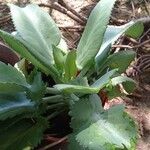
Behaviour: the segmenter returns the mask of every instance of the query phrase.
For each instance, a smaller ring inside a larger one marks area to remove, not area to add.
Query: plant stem
[[[47,87],[46,89],[46,93],[51,94],[59,94],[60,92],[60,91],[54,88]]]
[[[63,96],[61,95],[56,95],[54,96],[45,97],[41,100],[43,100],[43,103],[56,103],[63,102]]]
[[[56,111],[47,117],[48,120],[52,119],[64,111],[66,110],[64,109],[63,109],[59,111]]]
[[[39,150],[47,150],[65,141],[68,139],[68,136],[66,136],[62,138],[55,142],[49,144],[42,148],[38,149]]]
[[[58,104],[53,104],[49,106],[47,106],[47,110],[49,110],[60,107],[60,106],[64,106],[66,104],[62,103],[56,103]]]

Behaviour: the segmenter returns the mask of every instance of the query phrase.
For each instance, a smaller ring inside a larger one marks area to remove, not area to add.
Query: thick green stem
[[[65,109],[61,109],[63,110],[56,111],[47,117],[48,120],[55,118],[55,117],[64,111],[65,111]]]
[[[46,89],[46,93],[51,94],[60,94],[60,91],[54,88],[47,87]]]
[[[63,96],[61,95],[55,95],[57,96],[53,96],[45,97],[43,99],[43,103],[58,103],[63,102]]]
[[[63,103],[56,103],[58,104],[53,104],[49,106],[47,106],[47,110],[52,110],[50,109],[58,108],[66,105]]]

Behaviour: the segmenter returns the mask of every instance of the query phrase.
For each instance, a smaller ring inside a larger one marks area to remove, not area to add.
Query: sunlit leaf
[[[69,150],[74,150],[78,147],[78,150],[108,150],[113,149],[111,150],[120,149],[126,149],[131,150],[135,148],[135,143],[137,136],[137,131],[134,122],[124,111],[124,107],[121,105],[115,106],[111,108],[108,110],[104,110],[101,105],[99,97],[96,95],[92,95],[88,97],[90,98],[84,98],[76,102],[72,107],[72,109],[70,113],[72,117],[71,126],[73,129],[73,133],[70,135],[69,140],[70,144],[69,146]]]
[[[106,73],[92,84],[91,86],[93,87],[97,87],[101,89],[109,83],[112,77],[113,76],[114,76],[117,71],[117,69],[113,69],[115,70],[112,70]]]
[[[57,47],[53,46],[53,52],[55,64],[57,68],[59,71],[59,72],[63,73],[64,69],[65,57],[62,52],[61,49],[60,49]]]
[[[57,47],[64,53],[67,54],[69,52],[67,43],[66,42],[62,37],[60,41],[60,42]]]
[[[127,51],[121,51],[108,56],[106,60],[103,63],[98,69],[100,70],[98,71],[101,71],[107,68],[113,69],[118,68],[118,72],[121,73],[125,72],[128,67],[130,64],[134,59],[136,54],[135,52],[130,50],[125,50]]]
[[[68,81],[74,78],[75,76],[76,78],[77,72],[77,67],[75,62],[76,58],[76,51],[74,50],[75,51],[70,51],[66,57],[65,66],[64,64],[65,72],[64,76],[66,80],[67,81]]]
[[[32,49],[27,49],[17,38],[12,35],[4,31],[0,30],[0,36],[12,49],[13,50],[18,53],[23,57],[25,57],[28,61],[32,62],[32,64],[41,69],[44,73],[52,75],[55,79],[56,78],[58,73],[54,66],[51,65],[50,61],[45,61],[45,59],[43,59],[43,55],[41,58],[41,55],[37,55],[37,52],[35,55]]]
[[[132,93],[136,86],[136,82],[132,79],[128,77],[124,76],[117,76],[119,77],[115,77],[111,79],[111,82],[112,86],[115,86],[119,84],[123,84],[123,86],[126,92],[131,93]]]
[[[33,51],[34,55],[37,55],[42,58],[47,62],[50,61],[48,62],[52,64],[54,63],[52,51],[52,45],[50,44],[58,45],[60,41],[61,37],[59,30],[55,23],[49,15],[49,14],[44,11],[41,9],[36,5],[31,4],[23,8],[21,8],[12,4],[9,4],[12,19],[16,29],[18,33],[21,37],[23,39],[22,41],[24,44],[28,49],[32,49],[32,53]]]
[[[78,69],[80,70],[84,67],[91,61],[93,61],[94,58],[98,52],[102,43],[104,34],[108,24],[111,12],[115,2],[115,0],[109,0],[109,2],[106,0],[101,0],[96,6],[93,10],[90,15],[86,26],[80,41],[78,46],[77,49],[77,61],[76,61]]]
[[[0,88],[1,92],[4,91],[22,91],[26,89],[26,88],[30,88],[30,85],[27,83],[25,78],[22,73],[17,70],[17,69],[10,65],[7,65],[1,62],[0,63]]]
[[[65,93],[86,93],[84,94],[98,93],[99,89],[98,88],[94,88],[93,86],[93,88],[88,86],[72,85],[66,84],[56,84],[54,87],[61,91]]]
[[[128,36],[136,39],[140,37],[144,31],[144,26],[142,22],[137,22],[139,23],[134,24],[132,27],[127,30],[125,34]]]
[[[109,46],[110,48],[113,43],[114,45],[114,43],[120,36],[129,32],[129,33],[133,31],[134,32],[135,32],[140,29],[138,28],[143,25],[140,24],[142,24],[141,22],[133,21],[130,22],[124,25],[120,26],[116,26],[110,25],[108,26],[104,35],[104,37],[103,42],[99,51],[95,58],[96,66],[97,70],[98,70],[102,67],[100,66],[104,63],[103,59],[104,60],[107,58],[110,51]],[[142,31],[137,31],[140,32]]]

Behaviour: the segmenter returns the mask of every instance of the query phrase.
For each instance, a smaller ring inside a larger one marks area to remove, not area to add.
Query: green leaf
[[[124,88],[127,93],[132,93],[135,88],[136,84],[136,82],[132,79],[128,77],[124,76],[117,76],[119,77],[115,77],[111,79],[111,82],[112,86],[115,86],[119,84],[122,84]]]
[[[17,70],[17,69],[10,65],[7,65],[2,62],[0,62],[0,82],[3,82],[14,83],[24,86],[28,86],[26,87],[30,86],[28,85],[25,78],[22,73]]]
[[[96,66],[97,70],[99,70],[100,69],[102,64],[106,62],[104,61],[107,57],[109,53],[110,49],[109,50],[110,45],[114,43],[119,37],[125,33],[128,33],[128,31],[132,32],[132,30],[138,30],[139,26],[141,26],[141,22],[137,21],[130,21],[130,22],[124,25],[120,26],[116,26],[110,25],[108,26],[104,35],[104,37],[103,42],[99,51],[95,58]]]
[[[73,50],[69,52],[66,59],[65,64],[65,72],[64,76],[66,80],[67,81],[68,81],[74,78],[75,76],[76,78],[77,73],[77,69],[75,61],[76,59],[76,52],[77,51]]]
[[[0,83],[0,91],[3,92],[9,92],[7,93],[11,92],[9,93],[21,92],[25,92],[23,91],[27,90],[27,88],[23,86],[13,83]]]
[[[28,76],[27,67],[28,69],[27,63],[28,63],[26,59],[24,58],[22,59],[16,63],[14,67],[19,71],[26,77]]]
[[[30,102],[32,101],[26,97],[25,93],[17,93],[13,94],[9,93],[0,93],[0,120],[5,120],[3,119],[9,118],[15,116],[19,114],[30,112],[34,112],[35,110],[35,104],[34,102]]]
[[[125,35],[136,39],[140,37],[144,31],[144,26],[142,22],[137,22],[139,23],[134,24],[132,27],[127,30],[125,34],[127,34]]]
[[[26,58],[28,60],[32,62],[33,64],[46,72],[48,72],[46,67],[46,70],[45,68],[35,57],[32,53],[31,54],[29,50],[28,52],[28,49],[17,39],[12,35],[4,31],[0,30],[0,36],[9,46],[10,47],[16,52],[20,54],[21,56]]]
[[[94,88],[87,86],[74,85],[64,84],[56,84],[54,87],[59,90],[65,93],[82,93],[86,94],[97,93],[99,92],[99,89],[98,88]]]
[[[34,53],[31,49],[27,49],[21,42],[12,35],[4,31],[0,30],[0,36],[14,51],[18,53],[23,57],[25,57],[28,61],[32,62],[32,64],[39,68],[43,71],[44,71],[44,73],[52,75],[54,78],[54,79],[56,78],[58,73],[56,69],[52,66],[48,60],[46,62],[44,58],[43,60],[43,55],[42,57],[36,54],[34,54]]]
[[[105,64],[105,60],[106,61],[108,56],[109,56],[111,49],[111,45],[108,45],[107,47],[101,50],[101,48],[99,52],[101,52],[96,56],[95,61],[95,66],[97,73],[101,68],[101,66]]]
[[[106,73],[91,85],[91,87],[96,87],[100,89],[101,89],[105,86],[111,81],[111,77],[115,75],[117,71],[117,69],[113,69],[115,70],[112,70]]]
[[[109,86],[106,88],[105,89],[108,99],[111,100],[114,98],[123,96],[126,95],[122,93],[119,86],[111,86],[111,84],[109,88]]]
[[[60,73],[63,73],[64,69],[65,56],[63,54],[61,50],[62,49],[57,48],[59,47],[53,46],[53,53],[55,64],[57,68]]]
[[[68,47],[66,42],[62,37],[60,41],[60,42],[57,47],[64,53],[67,54],[69,52]]]
[[[46,86],[45,86],[43,81],[42,80],[41,73],[40,72],[36,72],[36,75],[35,73],[34,78],[30,88],[28,91],[28,94],[29,98],[35,101],[39,101],[39,103],[42,99],[44,95],[46,90]]]
[[[128,50],[126,51],[121,51],[113,54],[109,56],[101,67],[100,69],[102,72],[102,70],[107,68],[107,67],[111,69],[113,69],[118,68],[118,72],[121,73],[125,72],[128,67],[133,60],[134,60],[136,53],[134,51]]]
[[[15,118],[0,122],[0,149],[3,150],[21,150],[24,148],[28,147],[32,147],[32,149],[39,144],[42,138],[44,130],[47,128],[48,124],[46,119],[40,117],[37,119],[28,119],[28,118],[17,121],[16,121],[13,119]]]
[[[76,61],[78,69],[80,70],[84,67],[91,61],[93,61],[94,58],[99,50],[102,43],[104,34],[107,27],[113,6],[115,2],[115,0],[101,0],[96,6],[93,10],[90,15],[86,26],[80,41],[78,46],[77,49],[77,61]]]
[[[124,112],[124,107],[121,105],[115,106],[111,108],[108,110],[104,110],[101,105],[100,102],[100,98],[96,95],[90,95],[89,98],[85,98],[81,99],[78,101],[73,105],[70,113],[72,117],[71,124],[72,129],[73,127],[73,132],[70,136],[69,139],[70,145],[69,143],[69,148],[70,150],[74,150],[78,147],[78,150],[105,150],[126,149],[131,150],[135,149],[135,143],[137,136],[137,129],[135,125],[133,120]]]
[[[128,67],[134,59],[136,54],[134,51],[127,50],[125,51],[121,51],[117,53],[115,53],[109,56],[109,57],[106,63],[108,64],[111,69],[118,68],[118,72],[121,73],[125,72]]]
[[[138,23],[136,22],[132,21],[124,25],[120,26],[116,26],[110,25],[108,26],[104,35],[103,43],[102,44],[99,51],[96,56],[95,59],[96,63],[96,67],[99,68],[102,64],[103,60],[108,56],[109,49],[110,51],[109,46],[110,48],[112,43],[113,44],[121,35],[125,33],[125,31],[126,31],[136,24]],[[106,53],[105,55],[103,54]]]
[[[81,93],[88,94],[97,93],[103,88],[111,81],[111,76],[112,78],[113,74],[114,76],[117,70],[115,69],[113,70],[108,72],[94,83],[90,86],[89,87],[87,83],[85,84],[88,86],[84,86],[80,85],[81,84],[80,81],[82,80],[79,80],[79,84],[78,85],[61,84],[56,84],[54,87],[59,90],[66,93]],[[81,81],[84,82],[86,81]]]
[[[31,4],[23,8],[21,8],[12,4],[9,4],[10,9],[13,22],[18,33],[21,36],[23,44],[29,49],[32,49],[32,53],[33,51],[34,55],[38,55],[46,61],[52,64],[54,63],[52,51],[52,45],[50,44],[58,45],[60,41],[61,37],[61,35],[59,32],[59,30],[55,23],[49,15],[49,14],[44,11],[37,6],[38,5]]]
[[[119,76],[112,78],[109,85],[104,89],[106,93],[109,100],[110,100],[117,97],[124,96],[127,94],[129,94],[133,92],[136,86],[136,82],[132,79],[125,76]],[[118,84],[122,84],[123,87],[122,87]]]
[[[76,77],[75,79],[71,81],[71,84],[75,85],[88,86],[89,86],[87,77]]]
[[[4,91],[15,91],[19,90],[22,91],[26,89],[26,88],[30,88],[30,87],[29,83],[28,85],[25,78],[21,72],[20,72],[15,68],[10,65],[7,65],[1,62],[0,63],[0,88],[1,92]]]

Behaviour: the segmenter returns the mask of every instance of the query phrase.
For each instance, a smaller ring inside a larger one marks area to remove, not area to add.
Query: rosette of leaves
[[[31,146],[32,147],[37,145],[42,138],[43,132],[48,126],[48,122],[47,119],[42,117],[41,115],[44,111],[42,104],[40,104],[41,99],[44,95],[45,87],[41,79],[41,73],[37,72],[33,78],[32,79],[30,83],[27,83],[26,79],[21,72],[20,72],[15,68],[9,65],[8,66],[5,64],[1,62],[0,65],[0,100],[0,128],[1,126],[0,133],[0,149],[21,149],[27,146]]]
[[[136,85],[135,81],[122,75],[134,59],[135,53],[130,50],[126,50],[113,54],[111,51],[111,46],[121,35],[125,34],[129,36],[138,37],[142,34],[143,28],[143,24],[136,21],[132,21],[122,26],[112,26],[108,25],[112,9],[116,0],[101,0],[92,11],[90,15],[79,43],[76,50],[68,50],[65,42],[58,28],[52,18],[45,12],[35,5],[31,4],[23,8],[10,4],[11,16],[16,30],[15,34],[10,34],[4,31],[0,30],[0,36],[12,50],[19,54],[22,58],[14,67],[0,62],[0,119],[0,150],[21,150],[27,147],[35,148],[41,140],[43,133],[50,123],[52,118],[62,112],[65,108],[70,109],[69,114],[72,118],[70,123],[73,130],[69,137],[69,149],[94,150],[102,150],[125,149],[133,150],[135,148],[137,133],[136,126],[134,122],[124,110],[123,105],[115,106],[107,110],[103,109],[99,92],[106,91],[108,96],[115,97],[125,94],[118,89],[118,85],[122,84],[126,93],[131,93]],[[41,73],[47,75],[49,79],[53,79],[55,84],[49,87],[49,81],[42,81]],[[34,68],[30,74],[24,62],[32,63]],[[141,29],[140,32],[136,29]]]

